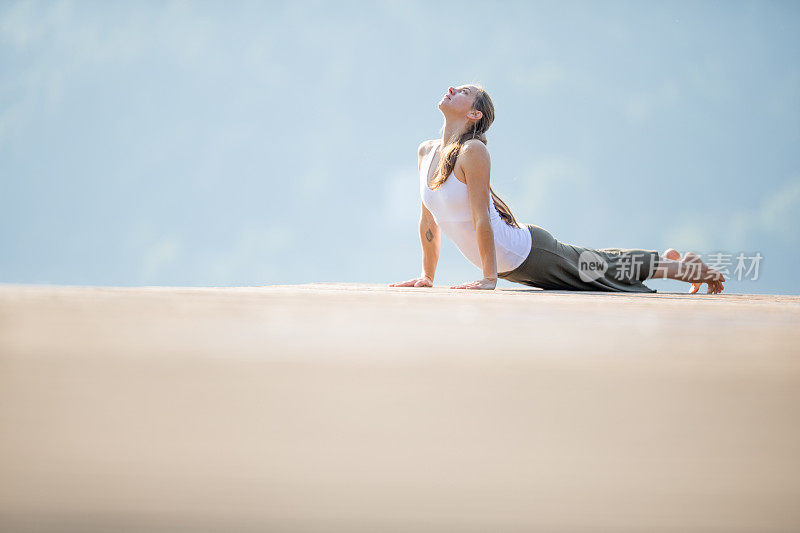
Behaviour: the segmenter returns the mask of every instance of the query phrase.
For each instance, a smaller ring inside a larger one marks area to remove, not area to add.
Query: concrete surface
[[[347,284],[221,288],[23,286],[0,284],[0,531],[417,531],[678,532],[799,531],[800,523],[800,296],[576,293],[515,289],[472,291]]]

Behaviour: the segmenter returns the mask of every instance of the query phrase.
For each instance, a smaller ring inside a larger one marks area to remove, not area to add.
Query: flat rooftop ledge
[[[7,531],[106,531],[112,529],[183,531],[601,531],[798,531],[800,522],[800,296],[724,294],[563,292],[504,288],[493,291],[399,288],[376,284],[316,283],[257,287],[97,287],[0,284],[0,529]]]

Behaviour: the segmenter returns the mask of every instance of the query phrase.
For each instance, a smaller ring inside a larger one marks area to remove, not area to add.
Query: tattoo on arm
[[[425,235],[425,236],[429,243],[430,242],[433,240],[434,236],[430,229],[428,229]]]

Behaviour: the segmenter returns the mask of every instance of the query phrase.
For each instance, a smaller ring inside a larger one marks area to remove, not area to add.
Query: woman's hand
[[[399,282],[388,285],[391,287],[433,287],[433,281],[426,277],[420,277],[422,278],[417,278],[403,282]]]
[[[456,286],[451,286],[450,289],[478,289],[491,290],[495,289],[497,282],[497,278],[484,278],[480,280]]]

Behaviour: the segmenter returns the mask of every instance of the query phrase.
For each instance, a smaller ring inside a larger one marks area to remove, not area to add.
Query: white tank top
[[[478,268],[483,269],[480,253],[477,242],[477,233],[473,226],[467,185],[459,180],[452,172],[439,188],[432,190],[428,185],[428,176],[436,150],[435,145],[423,159],[420,170],[420,187],[422,202],[431,213],[444,234],[454,242],[464,256]],[[490,193],[490,219],[495,241],[497,272],[501,273],[513,270],[526,259],[531,249],[531,233],[527,227],[517,228],[509,225],[501,218]]]

